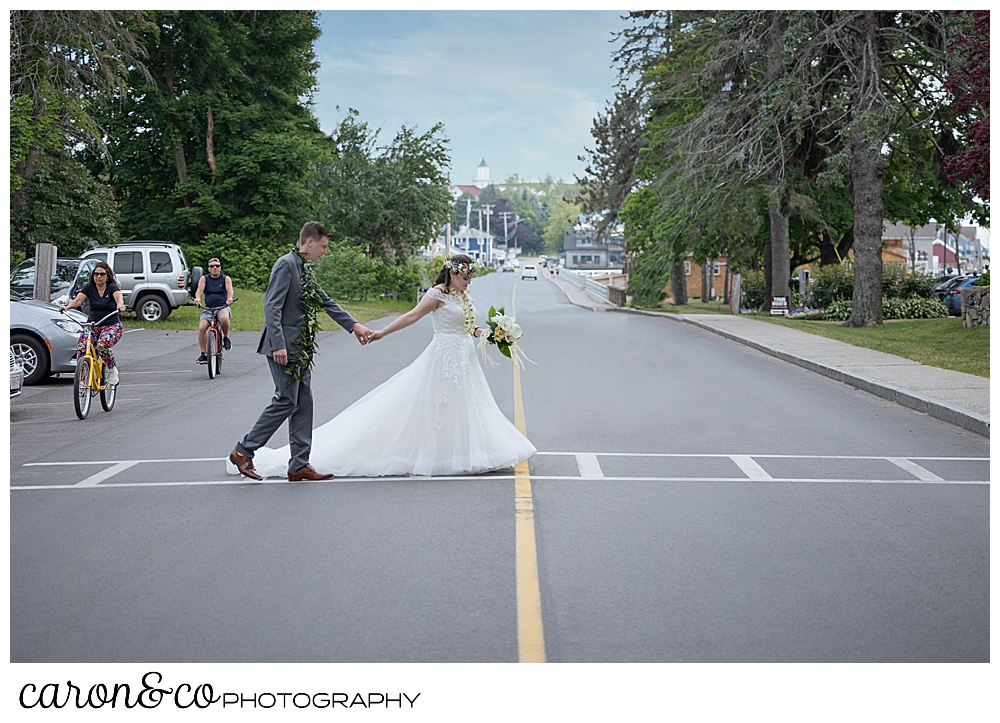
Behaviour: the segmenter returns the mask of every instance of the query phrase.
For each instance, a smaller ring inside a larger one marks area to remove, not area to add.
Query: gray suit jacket
[[[257,351],[270,357],[275,350],[286,349],[291,357],[297,350],[297,343],[300,339],[303,316],[300,303],[303,263],[297,252],[291,251],[279,258],[273,266],[264,300],[264,323]],[[350,332],[356,320],[321,290],[322,306],[332,319]]]

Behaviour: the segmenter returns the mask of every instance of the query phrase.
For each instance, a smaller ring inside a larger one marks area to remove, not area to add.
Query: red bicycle
[[[206,355],[208,359],[207,365],[208,369],[208,378],[213,379],[222,371],[223,341],[223,334],[219,323],[218,314],[221,310],[229,308],[228,306],[216,307],[203,307],[199,305],[201,309],[211,312],[211,317],[209,327],[207,331],[207,348]],[[233,302],[238,300],[234,297]]]

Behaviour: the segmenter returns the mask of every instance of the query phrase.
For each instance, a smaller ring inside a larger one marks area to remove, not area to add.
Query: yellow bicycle
[[[78,359],[76,371],[74,377],[74,405],[77,417],[82,420],[88,416],[91,405],[92,397],[100,394],[102,408],[106,411],[111,411],[115,404],[117,385],[106,384],[107,371],[105,362],[98,356],[91,334],[88,334],[84,355]],[[87,330],[100,325],[106,320],[119,312],[115,311],[97,322],[82,322],[81,325]]]

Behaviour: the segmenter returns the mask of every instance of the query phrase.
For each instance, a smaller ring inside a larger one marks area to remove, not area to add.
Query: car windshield
[[[963,276],[958,276],[946,280],[938,284],[935,288],[938,290],[946,290],[954,287],[958,285],[969,277]]]

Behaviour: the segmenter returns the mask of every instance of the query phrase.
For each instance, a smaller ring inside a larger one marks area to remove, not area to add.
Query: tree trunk
[[[765,285],[763,306],[760,308],[764,311],[769,311],[771,307],[772,285],[772,250],[771,243],[769,242],[764,245],[764,259],[763,263],[764,287]]]
[[[187,168],[182,139],[180,136],[180,123],[175,114],[171,113],[167,115],[174,131],[171,135],[171,142],[178,179],[181,184],[185,183],[187,179]],[[172,103],[176,101],[176,93],[174,89],[173,80],[172,76],[165,76],[165,83],[170,93],[170,100]],[[190,200],[186,194],[184,198],[186,207],[191,205]]]
[[[707,257],[701,267],[701,299],[703,303],[709,303],[711,299],[711,287],[712,279],[711,270],[712,260]]]
[[[214,144],[213,140],[214,128],[214,123],[212,106],[208,104],[207,111],[206,150],[207,160],[213,175],[217,174],[217,169],[214,152]]]
[[[770,228],[771,278],[771,291],[768,299],[770,303],[770,296],[789,296],[790,264],[789,220],[787,191],[782,185],[778,183],[776,174],[772,172],[772,185],[774,189],[769,209]]]
[[[769,310],[771,296],[789,296],[789,283],[790,273],[789,262],[790,254],[789,231],[789,194],[783,175],[777,165],[769,170],[769,184],[772,190],[769,196],[771,290],[767,296],[767,305]],[[768,48],[767,75],[770,83],[777,83],[784,73],[782,55],[786,16],[784,11],[771,11],[772,22],[768,32]],[[786,153],[783,141],[780,137],[774,142],[779,146],[775,149],[782,157]]]
[[[686,279],[684,269],[683,262],[672,263],[670,278],[671,276],[671,291],[675,305],[686,305],[688,301]]]
[[[829,265],[840,264],[846,256],[848,251],[853,247],[854,236],[852,231],[846,232],[839,243],[834,243],[832,236],[828,230],[824,229],[820,235],[820,265],[825,266]]]
[[[875,11],[865,11],[860,14],[855,31],[854,48],[857,71],[855,95],[855,115],[851,137],[851,174],[854,209],[854,279],[851,317],[842,325],[850,327],[869,327],[880,325],[883,320],[882,295],[882,238],[884,211],[883,198],[884,161],[881,155],[879,126],[881,66],[877,46],[878,19]]]

